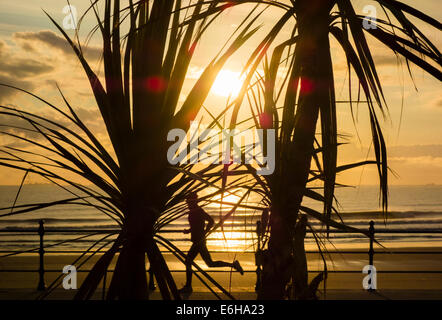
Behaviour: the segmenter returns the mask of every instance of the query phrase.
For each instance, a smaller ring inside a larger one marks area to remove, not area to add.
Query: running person
[[[195,258],[199,253],[208,267],[232,267],[243,275],[243,270],[238,260],[236,260],[232,263],[221,261],[213,261],[207,248],[205,234],[214,226],[214,219],[204,211],[198,204],[198,198],[196,193],[191,193],[186,199],[187,204],[189,209],[188,218],[190,229],[184,229],[184,234],[191,233],[191,237],[192,245],[186,257],[185,263],[186,267],[186,285],[179,291],[182,293],[192,293],[192,288],[191,284],[192,278],[192,264]],[[205,225],[207,220],[207,226]]]

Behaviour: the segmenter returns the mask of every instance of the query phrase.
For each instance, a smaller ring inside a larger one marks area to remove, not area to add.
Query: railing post
[[[106,282],[108,269],[106,267],[106,269],[103,276],[103,283],[102,296],[102,300],[105,300],[106,292]]]
[[[44,278],[44,253],[43,238],[45,231],[44,226],[44,222],[43,220],[39,220],[39,224],[38,233],[40,238],[39,257],[39,281],[37,289],[39,291],[44,291],[46,288]]]
[[[261,286],[261,271],[262,256],[261,239],[262,229],[261,225],[261,221],[256,221],[256,231],[258,239],[257,247],[257,251],[255,253],[255,265],[257,266],[256,273],[256,278],[257,276],[255,287],[255,291],[258,292]]]
[[[149,275],[149,290],[153,291],[154,289],[155,291],[156,287],[154,280],[154,274],[152,268],[152,266],[150,266],[148,271]]]
[[[372,219],[369,224],[370,225],[369,230],[370,241],[369,248],[369,253],[368,251],[369,257],[369,265],[373,266],[373,261],[374,251],[373,246],[375,231],[374,226],[374,222]]]

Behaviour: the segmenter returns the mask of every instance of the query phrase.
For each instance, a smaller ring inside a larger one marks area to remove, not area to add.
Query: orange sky
[[[0,6],[0,82],[16,85],[33,91],[52,102],[61,104],[61,98],[53,86],[56,81],[87,123],[99,137],[104,137],[104,129],[97,117],[96,107],[83,71],[69,48],[41,9],[47,10],[60,24],[66,15],[61,12],[66,2],[61,0],[23,0],[19,1],[1,1]],[[393,54],[374,42],[370,42],[382,81],[391,116],[382,123],[389,150],[390,166],[400,177],[390,179],[390,184],[442,184],[442,105],[441,84],[415,67],[411,68],[418,91],[416,91],[405,66],[399,67]],[[228,35],[248,12],[250,5],[227,10],[211,28],[198,47],[189,74],[185,90],[189,90],[196,77],[220,48]],[[239,74],[247,57],[281,12],[274,8],[260,18],[261,30],[227,64],[206,102],[205,106],[216,112],[226,105],[226,95],[232,83],[238,83]],[[356,131],[351,119],[349,105],[341,104],[338,110],[338,123],[341,133],[349,135],[351,144],[342,148],[339,156],[341,164],[365,159],[370,141],[368,119],[364,106],[360,106],[357,126],[361,142],[357,140]],[[337,100],[344,100],[346,96],[345,59],[332,42],[335,67]],[[39,104],[9,90],[0,89],[0,103],[19,105],[49,115],[49,111]],[[366,167],[363,171],[355,170],[340,177],[339,182],[355,184],[376,184],[377,180],[374,168]],[[439,0],[405,1],[440,21],[442,14]],[[8,169],[0,168],[0,184],[18,184],[22,174]],[[98,39],[93,39],[89,46],[88,56],[94,66],[99,67],[98,59],[100,52]],[[439,49],[442,43],[441,33],[427,26],[418,24]],[[70,0],[81,15],[89,1],[84,0]],[[88,19],[82,27],[82,31],[89,31],[94,20]],[[374,1],[353,1],[357,9]],[[0,135],[0,146],[11,142]],[[281,38],[290,34],[290,29],[286,27],[281,34]],[[37,177],[30,177],[30,181],[38,182]],[[6,120],[0,116],[0,123],[4,124]],[[403,99],[403,112],[401,121],[401,108]],[[244,105],[242,110],[249,110]]]

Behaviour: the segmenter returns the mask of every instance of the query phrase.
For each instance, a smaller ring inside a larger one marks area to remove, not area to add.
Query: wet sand
[[[327,281],[326,299],[410,299],[415,298],[442,299],[442,274],[420,273],[415,272],[436,271],[442,271],[442,255],[425,252],[433,251],[442,252],[442,248],[401,248],[394,251],[419,251],[420,254],[375,253],[374,264],[378,272],[377,277],[378,295],[368,294],[362,287],[362,280],[367,275],[362,273],[362,268],[368,264],[368,254],[356,254],[334,253],[327,257],[329,274]],[[0,299],[33,299],[38,294],[36,290],[39,277],[38,272],[39,260],[38,255],[28,255],[9,256],[0,260],[0,292]],[[205,270],[210,271],[210,275],[220,284],[238,298],[255,299],[256,268],[253,253],[212,253],[212,259],[230,261],[238,259],[246,272],[242,277],[238,272],[230,272],[230,268],[208,268],[198,255],[196,262]],[[79,255],[47,253],[44,260],[45,268],[45,284],[49,284],[62,274],[63,266],[72,264]],[[184,265],[169,253],[164,253],[166,260],[179,287],[183,285],[185,281]],[[205,286],[194,276],[193,286],[194,292],[190,298],[208,299],[215,298]],[[323,270],[323,266],[321,258],[318,254],[307,254],[309,271]],[[87,273],[80,271],[91,268],[97,257],[95,256],[78,269],[78,285],[80,285]],[[67,291],[60,287],[48,298],[59,299],[72,298],[73,290]],[[108,272],[106,287],[109,283],[113,272]],[[160,297],[158,292],[154,291],[151,298],[156,299]],[[114,269],[116,258],[109,269]],[[312,272],[308,276],[313,277],[318,273]],[[398,270],[402,273],[389,273]],[[100,292],[95,298],[101,298]],[[20,268],[20,272],[12,271]]]

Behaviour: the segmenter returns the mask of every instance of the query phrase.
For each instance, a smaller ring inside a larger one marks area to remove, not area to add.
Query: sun
[[[243,79],[240,75],[240,72],[236,72],[229,70],[221,70],[218,75],[212,87],[211,91],[215,94],[220,96],[227,97],[230,95],[233,97],[237,96],[240,90],[242,85]]]

